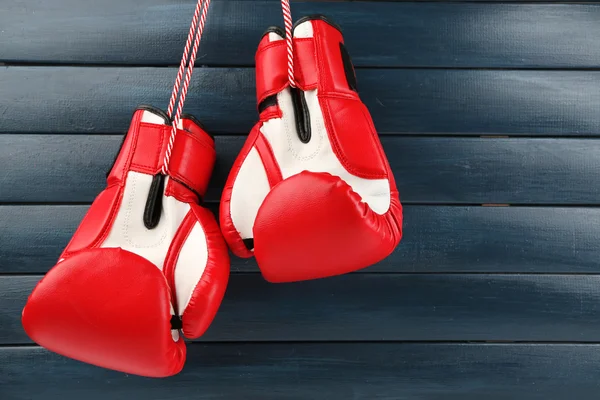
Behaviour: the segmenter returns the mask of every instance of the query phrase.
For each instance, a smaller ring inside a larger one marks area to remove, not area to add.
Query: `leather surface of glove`
[[[137,109],[118,155],[108,176],[106,188],[97,196],[59,260],[33,290],[23,311],[22,324],[30,338],[45,348],[65,356],[102,367],[149,377],[163,377],[178,373],[185,364],[186,348],[183,337],[196,338],[202,335],[212,322],[225,292],[229,274],[229,258],[227,248],[213,214],[198,204],[207,188],[216,157],[214,141],[191,116],[184,116],[180,121],[171,156],[168,175],[161,175],[162,162],[172,128],[169,118],[161,110],[144,106]]]
[[[265,279],[272,282],[288,282],[322,278],[350,272],[369,266],[388,256],[398,244],[402,235],[402,208],[394,178],[369,112],[359,97],[354,69],[340,30],[333,22],[322,16],[311,16],[298,21],[294,27],[295,77],[297,88],[290,88],[287,77],[287,56],[283,30],[271,27],[261,40],[256,55],[257,100],[260,119],[251,132],[229,175],[222,197],[220,213],[221,230],[231,250],[240,257],[255,257]]]

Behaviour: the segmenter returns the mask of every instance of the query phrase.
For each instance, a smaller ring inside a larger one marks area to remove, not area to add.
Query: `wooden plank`
[[[353,274],[327,279],[290,284],[269,284],[258,274],[233,274],[224,301],[215,320],[202,340],[215,341],[497,341],[563,341],[600,342],[600,316],[598,309],[600,294],[600,275],[588,275],[411,274]],[[30,343],[20,325],[22,307],[40,276],[0,276],[0,344]]]
[[[397,181],[402,201],[406,203],[498,204],[598,204],[600,197],[600,141],[583,139],[459,138],[382,136],[382,143]],[[2,172],[2,186],[11,189],[0,191],[0,202],[62,202],[91,202],[105,185],[105,178],[121,142],[121,136],[95,135],[0,135],[0,160],[7,160]],[[209,202],[218,200],[230,169],[246,138],[242,136],[217,137],[216,146],[219,156],[206,198]]]
[[[401,66],[420,67],[587,68],[600,66],[600,44],[596,38],[600,36],[600,6],[589,4],[566,5],[554,4],[523,5],[507,4],[462,4],[387,2],[321,2],[295,2],[293,10],[296,17],[318,13],[325,13],[342,27],[349,50],[357,66],[397,67]],[[59,3],[42,0],[23,0],[8,3],[0,17],[3,42],[0,63],[61,63],[159,65],[178,65],[194,6],[195,1],[175,2],[168,0],[110,0],[82,3],[76,0],[63,0]],[[217,1],[212,5],[198,59],[202,65],[253,65],[257,43],[268,26],[282,23],[279,6],[273,1]],[[401,40],[380,40],[394,37]]]
[[[391,272],[446,273],[469,272],[482,273],[597,273],[600,268],[600,208],[496,207],[404,206],[404,235],[401,243],[393,254],[378,264],[361,271],[367,273]],[[0,235],[2,242],[0,249],[0,273],[44,273],[53,266],[88,208],[85,204],[72,206],[0,206]],[[258,272],[254,259],[231,258],[231,268],[233,272]],[[211,210],[216,213],[217,204],[211,203]]]
[[[600,134],[600,120],[597,113],[600,108],[600,71],[547,71],[379,69],[358,69],[357,74],[361,96],[369,108],[379,132],[383,134],[418,134],[511,135],[596,136]],[[127,129],[134,108],[141,103],[165,107],[177,72],[171,68],[22,67],[0,68],[0,133],[121,133]],[[185,109],[202,120],[211,133],[247,133],[257,119],[253,69],[199,68],[194,74]]]
[[[500,400],[525,399],[532,400],[595,399],[600,388],[597,377],[600,366],[600,345],[545,344],[541,345],[513,344],[432,344],[411,343],[365,344],[298,343],[294,344],[196,344],[188,346],[187,364],[181,374],[168,379],[150,379],[114,372],[67,359],[38,348],[22,347],[0,349],[0,395],[9,400],[84,398],[88,400],[129,400],[136,398],[151,400],[168,400],[196,398],[209,399],[279,400],[395,399],[418,400]]]

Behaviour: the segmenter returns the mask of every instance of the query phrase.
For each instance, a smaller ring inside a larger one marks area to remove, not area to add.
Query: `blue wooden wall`
[[[232,277],[222,308],[208,334],[190,345],[187,365],[181,375],[165,380],[146,379],[97,368],[55,355],[32,344],[20,326],[20,312],[33,286],[55,262],[93,198],[99,192],[134,107],[141,103],[166,106],[195,0],[14,0],[0,5],[0,399],[140,399],[147,400],[194,399],[345,399],[493,400],[508,399],[598,399],[600,395],[600,59],[600,3],[331,1],[293,2],[295,16],[324,12],[341,25],[356,66],[361,96],[370,109],[397,180],[405,210],[405,237],[391,257],[361,272],[324,280],[284,285],[267,284],[253,261],[232,259]],[[217,135],[219,158],[207,198],[214,211],[229,168],[255,120],[253,54],[264,28],[281,22],[277,0],[214,0],[186,107]]]

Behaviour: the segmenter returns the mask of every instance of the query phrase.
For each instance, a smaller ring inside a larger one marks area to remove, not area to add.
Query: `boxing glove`
[[[229,258],[227,248],[213,214],[198,204],[206,190],[216,157],[213,140],[191,116],[181,118],[173,146],[167,176],[161,174],[162,161],[172,129],[171,121],[162,110],[142,106],[135,111],[130,127],[107,178],[107,186],[96,198],[57,263],[36,286],[29,297],[22,314],[23,327],[31,339],[49,350],[80,361],[127,373],[150,377],[164,377],[178,373],[185,363],[186,347],[180,331],[188,338],[196,338],[202,335],[213,320],[225,292],[229,273]]]
[[[311,16],[298,21],[294,27],[293,41],[296,88],[290,87],[287,76],[288,67],[284,34],[280,28],[270,28],[260,41],[255,60],[257,97],[260,120],[254,127],[233,166],[223,192],[220,213],[221,230],[233,253],[241,257],[254,256],[265,279],[271,282],[288,282],[322,278],[354,271],[371,265],[388,256],[398,244],[402,235],[402,208],[394,178],[368,110],[359,98],[354,69],[339,28],[324,16]]]

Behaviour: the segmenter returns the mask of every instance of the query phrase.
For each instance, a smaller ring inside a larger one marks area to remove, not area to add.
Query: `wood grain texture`
[[[385,69],[358,69],[357,74],[361,97],[369,108],[380,134],[507,135],[598,136],[600,132],[600,90],[600,71],[536,71]],[[20,67],[0,67],[0,133],[121,133],[127,129],[134,108],[141,104],[150,104],[165,108],[177,70],[173,68]],[[247,134],[257,119],[253,68],[199,68],[194,74],[185,109],[199,118],[211,133]]]
[[[326,14],[342,27],[350,53],[357,66],[406,67],[588,68],[600,66],[600,43],[596,38],[600,36],[600,7],[592,4],[565,5],[557,4],[460,4],[361,1],[357,2],[296,2],[292,10],[296,18],[317,13]],[[175,65],[179,64],[195,1],[149,0],[107,0],[100,2],[21,0],[6,3],[0,15],[1,39],[0,63],[72,63],[155,65]],[[204,65],[253,65],[256,46],[267,26],[283,24],[277,1],[215,1],[211,7],[205,35],[199,51],[198,62]]]
[[[396,273],[461,273],[600,273],[600,208],[499,207],[415,206],[404,206],[404,235],[401,243],[390,256],[374,266],[361,270],[361,273],[391,272]],[[53,266],[88,208],[85,204],[70,206],[0,206],[0,274],[34,273],[43,274]],[[231,272],[259,272],[254,259],[231,258]],[[212,203],[209,207],[216,213],[218,204]]]
[[[498,204],[600,204],[600,141],[579,139],[469,138],[411,137],[383,136],[381,140],[397,182],[402,203]],[[40,203],[47,202],[91,202],[105,186],[106,175],[122,141],[121,136],[111,135],[0,135],[0,159],[4,164],[1,184],[11,190],[0,190],[0,202]],[[218,158],[206,198],[209,202],[218,200],[230,169],[246,138],[242,136],[221,136],[216,139]]]
[[[153,380],[117,373],[67,359],[33,345],[20,326],[21,309],[35,284],[54,263],[97,193],[104,187],[105,175],[137,104],[166,106],[195,0],[134,0],[76,1],[15,0],[0,6],[0,399],[106,399],[363,400],[596,400],[600,389],[600,183],[600,4],[539,4],[507,0],[500,2],[293,1],[293,16],[325,12],[341,25],[357,71],[360,94],[371,112],[399,185],[404,208],[404,239],[393,254],[379,264],[346,276],[276,286],[263,280],[254,261],[232,258],[232,274],[223,305],[205,337],[188,345],[188,362],[182,374],[170,379]],[[207,197],[209,208],[216,213],[223,182],[257,116],[254,97],[254,53],[261,34],[269,25],[281,23],[278,0],[214,1],[186,107],[217,136],[218,159]],[[518,204],[510,207],[480,207],[482,203]],[[481,138],[477,136],[520,136],[516,138]]]
[[[218,341],[518,341],[535,341],[600,342],[600,275],[496,275],[474,274],[352,274],[328,279],[281,285],[269,284],[258,274],[235,274],[231,277],[224,301],[213,323],[201,340]],[[40,276],[0,276],[0,344],[30,343],[20,325],[21,309]]]
[[[166,379],[148,379],[118,373],[75,362],[37,348],[24,347],[0,349],[0,394],[7,400],[62,400],[70,398],[129,400],[140,398],[149,400],[218,399],[255,400],[329,400],[333,399],[378,400],[562,400],[570,398],[581,400],[595,400],[600,386],[596,375],[600,365],[600,345],[457,344],[413,344],[409,343],[369,344],[303,344],[196,344],[189,346],[187,363],[181,375]]]

